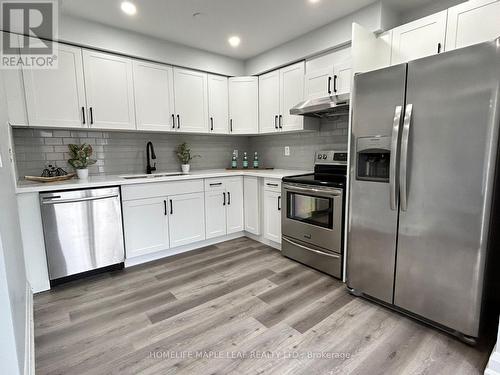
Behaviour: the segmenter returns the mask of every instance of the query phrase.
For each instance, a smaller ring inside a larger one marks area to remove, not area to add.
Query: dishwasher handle
[[[111,194],[109,195],[97,196],[85,197],[81,198],[59,199],[60,197],[61,196],[52,198],[51,197],[43,198],[42,203],[42,204],[47,205],[59,204],[66,203],[73,203],[99,200],[113,198],[117,198],[120,196],[117,194]]]

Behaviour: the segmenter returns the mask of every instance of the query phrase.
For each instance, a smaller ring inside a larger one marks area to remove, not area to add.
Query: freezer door
[[[399,138],[400,116],[404,102],[406,65],[400,65],[389,68],[357,75],[355,79],[353,110],[350,182],[350,211],[348,240],[347,281],[348,287],[388,303],[392,303],[398,214],[397,207],[397,163]],[[388,178],[381,178],[387,174]]]
[[[401,145],[401,196],[394,304],[413,313],[470,336],[477,336],[479,319],[493,177],[496,155],[498,124],[498,89],[500,73],[499,47],[494,43],[487,43],[411,62],[408,67],[406,117]],[[407,151],[407,163],[403,158]],[[405,141],[409,147],[405,151]]]

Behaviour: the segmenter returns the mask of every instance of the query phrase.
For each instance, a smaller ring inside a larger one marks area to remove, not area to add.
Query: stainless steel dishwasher
[[[124,256],[124,246],[120,194],[119,187],[40,193],[40,202],[49,274],[52,285],[64,281],[70,276],[115,265],[119,268],[123,268]]]

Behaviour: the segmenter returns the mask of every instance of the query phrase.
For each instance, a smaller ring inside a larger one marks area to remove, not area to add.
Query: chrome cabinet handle
[[[400,194],[401,210],[406,212],[407,208],[407,196],[408,192],[407,190],[408,156],[408,152],[409,136],[411,124],[413,105],[408,103],[406,106],[403,127],[401,146],[400,174]]]
[[[396,210],[397,208],[398,193],[397,172],[397,165],[399,149],[399,133],[401,122],[402,106],[396,106],[393,122],[391,142],[390,166],[389,175],[390,197],[390,206],[391,210]]]
[[[309,251],[312,252],[322,255],[328,256],[333,258],[340,259],[340,256],[338,255],[331,254],[324,252],[319,251],[314,249],[312,249],[303,245],[299,244],[284,237],[282,237],[282,240],[289,243],[293,245]]]
[[[54,197],[54,199],[50,198],[45,198],[42,202],[42,204],[46,205],[68,203],[73,203],[89,201],[90,201],[113,198],[117,198],[119,196],[116,194],[111,194],[113,195],[96,196],[79,198],[61,199],[57,199],[57,197]]]

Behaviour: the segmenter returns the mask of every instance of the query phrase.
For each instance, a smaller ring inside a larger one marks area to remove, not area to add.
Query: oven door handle
[[[298,247],[308,251],[316,253],[321,255],[325,255],[333,258],[340,259],[340,256],[338,255],[328,253],[313,249],[310,248],[290,240],[288,238],[284,237],[282,237],[282,240],[291,244]]]
[[[306,192],[310,192],[322,194],[330,196],[341,196],[342,194],[342,190],[336,189],[328,190],[324,190],[312,188],[307,188],[295,186],[284,185],[283,188],[289,191]]]

